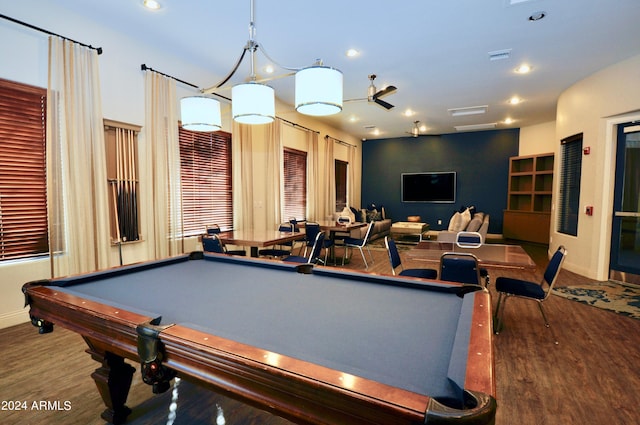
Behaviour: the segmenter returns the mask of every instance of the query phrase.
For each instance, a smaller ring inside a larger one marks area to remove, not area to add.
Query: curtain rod
[[[328,135],[325,135],[325,139],[329,139],[330,138],[334,140],[334,142],[335,142],[342,145],[350,147],[357,148],[357,146],[344,141],[340,140]]]
[[[287,120],[276,116],[277,119],[293,126],[293,127],[297,127],[313,133],[320,134],[320,132],[303,126],[293,122]]]
[[[145,64],[141,64],[141,70],[144,71],[148,70],[154,72],[183,84],[197,89],[202,92],[202,89],[196,85],[183,80],[168,74],[161,72],[149,67]],[[231,99],[222,95],[215,93],[210,93],[213,95],[221,98],[225,100],[230,102]]]
[[[44,33],[62,38],[80,45],[91,49],[96,50],[98,55],[102,55],[103,49],[100,47],[96,47],[82,43],[67,37],[61,35],[33,25],[27,23],[5,15],[1,14],[0,13],[0,17],[10,21]]]

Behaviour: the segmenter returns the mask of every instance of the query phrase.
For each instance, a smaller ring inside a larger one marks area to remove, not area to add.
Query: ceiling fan
[[[377,76],[374,73],[368,76],[370,83],[368,90],[367,98],[350,99],[343,101],[346,102],[363,101],[374,102],[388,110],[394,107],[394,105],[380,99],[380,98],[391,94],[397,90],[396,86],[391,85],[386,87],[383,89],[378,91],[374,84],[374,81]]]
[[[414,125],[411,131],[406,133],[412,136],[413,137],[418,137],[424,129],[420,126],[420,121],[414,121]]]

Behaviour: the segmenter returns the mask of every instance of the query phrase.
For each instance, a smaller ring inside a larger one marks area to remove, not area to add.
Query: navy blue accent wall
[[[418,215],[434,230],[446,229],[452,214],[462,206],[475,205],[477,210],[490,214],[490,222],[489,233],[502,233],[503,211],[506,207],[507,201],[509,157],[518,155],[519,143],[519,129],[508,129],[466,133],[373,140],[363,142],[362,208],[370,204],[384,205],[387,213],[394,221],[406,221],[407,216]],[[432,172],[435,171],[457,171],[457,194],[455,203],[402,203],[401,198],[401,174],[408,172]],[[442,220],[442,225],[437,224],[438,219]]]

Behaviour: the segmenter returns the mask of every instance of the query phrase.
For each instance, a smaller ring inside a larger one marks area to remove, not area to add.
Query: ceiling
[[[494,123],[497,129],[522,127],[555,120],[557,97],[572,84],[605,67],[640,53],[640,0],[634,0],[398,0],[393,2],[380,0],[332,0],[312,1],[290,0],[255,0],[256,42],[279,64],[288,67],[308,67],[318,58],[344,73],[344,99],[366,98],[370,74],[377,74],[375,84],[379,90],[388,85],[395,85],[398,90],[382,99],[396,106],[389,110],[369,102],[345,102],[341,113],[321,119],[363,140],[408,136],[416,120],[427,129],[421,134],[443,134],[456,132],[456,126]],[[88,1],[84,0],[56,0],[60,6],[160,48],[193,65],[184,69],[159,70],[204,88],[213,86],[229,73],[249,38],[250,1],[192,0],[159,0],[163,8],[154,12],[143,9],[141,0]],[[283,103],[292,105],[294,96],[294,78],[274,78],[269,83]],[[234,77],[219,92],[229,98],[232,85],[246,80],[250,73],[248,56]],[[487,105],[487,112],[479,115],[452,116],[449,109]],[[262,70],[269,60],[258,51],[256,65],[259,77],[271,78],[288,74],[279,67],[271,77]],[[517,74],[514,69],[525,62],[533,68],[529,74]],[[506,59],[490,60],[490,52],[509,51]],[[211,75],[190,75],[188,70],[196,67],[208,70]],[[359,56],[348,58],[345,53],[350,48],[357,49]],[[520,105],[510,105],[507,101],[514,96],[522,98]],[[539,12],[544,12],[544,19],[532,21],[528,18]],[[86,40],[94,45],[99,45],[100,40]]]

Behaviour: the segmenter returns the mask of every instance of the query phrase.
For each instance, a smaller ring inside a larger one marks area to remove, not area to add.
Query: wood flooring
[[[504,330],[495,336],[496,374],[498,408],[496,421],[497,425],[558,424],[635,424],[640,416],[638,397],[640,390],[640,320],[634,319],[558,297],[552,297],[544,304],[552,327],[546,329],[536,303],[511,298],[506,306]],[[80,336],[59,327],[51,334],[41,335],[28,323],[0,330],[0,424],[19,424],[42,425],[55,423],[68,425],[105,424],[98,415],[105,409],[90,374],[99,366],[83,351],[87,348]],[[223,410],[226,424],[289,424],[285,420],[200,388],[183,380],[178,386],[178,400],[175,424],[215,424],[219,406]],[[154,396],[136,372],[127,405],[133,409],[128,424],[167,424],[172,392]],[[511,270],[490,270],[492,280],[501,275],[538,280],[546,264],[546,246],[524,246],[539,266],[535,274]],[[377,249],[373,251],[375,261],[369,271],[380,273],[390,273],[386,251]],[[596,283],[567,271],[562,270],[558,285],[571,285]],[[357,250],[347,268],[362,269],[363,264]],[[421,267],[407,261],[404,267]]]

